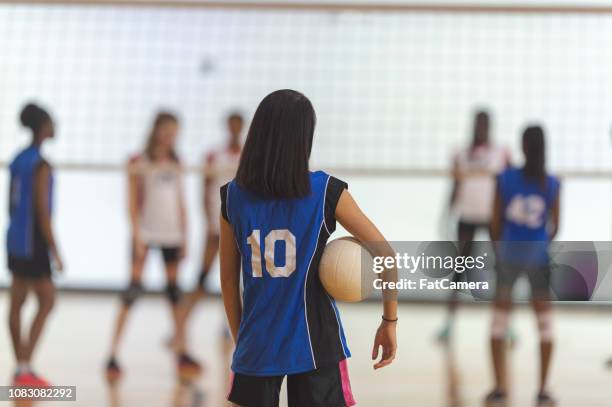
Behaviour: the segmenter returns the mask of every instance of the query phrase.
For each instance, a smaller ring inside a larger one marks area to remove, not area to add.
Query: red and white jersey
[[[495,191],[495,176],[503,171],[508,165],[510,161],[510,155],[507,149],[488,144],[473,148],[471,147],[462,150],[455,154],[454,161],[455,168],[460,174],[459,184],[453,210],[461,221],[473,223],[490,223]]]
[[[206,156],[205,165],[205,176],[211,180],[210,188],[206,193],[205,198],[211,209],[209,218],[207,220],[207,226],[213,233],[219,231],[219,217],[221,209],[220,190],[221,187],[232,180],[235,176],[238,168],[241,154],[241,149],[237,150],[226,147],[211,152]]]
[[[182,177],[180,165],[176,163],[154,163],[144,155],[140,155],[130,160],[130,170],[136,172],[138,178],[139,212],[139,225],[141,238],[145,244],[153,246],[168,247],[177,247],[181,245],[183,238],[183,234],[181,222],[181,209]]]

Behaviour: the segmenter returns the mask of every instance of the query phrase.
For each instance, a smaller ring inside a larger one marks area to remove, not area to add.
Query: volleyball
[[[361,301],[369,296],[373,290],[373,282],[375,275],[371,270],[372,259],[367,250],[362,246],[358,240],[352,237],[342,237],[329,242],[324,251],[319,267],[319,273],[320,279],[326,291],[336,300],[347,302],[357,302]]]

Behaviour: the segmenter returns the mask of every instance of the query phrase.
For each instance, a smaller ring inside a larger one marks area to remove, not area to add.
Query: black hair
[[[20,114],[20,121],[24,127],[31,129],[34,136],[37,136],[42,127],[47,123],[51,121],[51,117],[49,113],[45,110],[36,104],[32,103],[28,103],[22,110]]]
[[[483,136],[479,133],[481,124],[482,125],[483,123],[486,127],[486,137],[488,140],[490,121],[490,116],[488,112],[484,110],[480,110],[476,112],[474,117],[472,146],[475,147],[482,142],[481,137]]]
[[[309,99],[297,91],[285,89],[273,92],[265,97],[258,106],[249,129],[236,177],[238,185],[266,199],[293,199],[307,197],[311,191],[309,169],[309,161],[316,122],[315,111]]]
[[[535,126],[529,126],[524,130],[522,139],[523,149],[525,156],[525,163],[523,169],[525,176],[530,179],[539,183],[543,186],[545,186],[546,178],[547,175],[545,167],[545,142],[544,131],[542,127],[537,125]]]

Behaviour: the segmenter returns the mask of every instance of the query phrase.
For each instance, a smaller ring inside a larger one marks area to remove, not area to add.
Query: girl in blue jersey
[[[10,164],[10,185],[9,208],[10,216],[7,237],[8,267],[12,274],[11,295],[9,315],[10,332],[17,365],[14,379],[15,385],[48,386],[47,382],[32,371],[30,361],[48,316],[54,305],[55,288],[51,278],[53,262],[58,272],[63,269],[62,262],[54,236],[51,220],[51,205],[53,194],[53,180],[52,169],[41,153],[41,147],[46,140],[54,137],[54,126],[50,114],[36,104],[28,104],[22,111],[20,116],[21,124],[32,131],[32,143],[19,153]],[[39,307],[27,335],[22,335],[21,310],[30,290],[36,295]]]
[[[536,400],[538,406],[552,406],[555,402],[546,390],[546,386],[553,345],[552,324],[550,297],[550,274],[548,248],[558,229],[560,204],[559,194],[560,184],[556,178],[547,174],[545,163],[545,145],[543,129],[537,125],[524,130],[522,141],[526,164],[521,168],[510,168],[498,176],[491,230],[492,240],[496,243],[498,263],[497,289],[492,322],[491,337],[492,354],[495,377],[495,388],[487,397],[488,405],[505,405],[507,398],[507,386],[504,339],[506,335],[512,302],[511,295],[513,285],[520,274],[525,273],[531,285],[533,309],[535,311],[540,338],[540,374],[538,392]]]
[[[279,90],[268,95],[260,104],[253,118],[235,179],[221,188],[220,255],[222,292],[229,325],[236,345],[232,365],[233,376],[228,398],[235,405],[247,407],[271,407],[279,405],[279,393],[282,382],[287,377],[288,403],[289,407],[337,407],[354,405],[348,374],[346,360],[350,355],[337,306],[323,288],[318,276],[318,267],[324,247],[338,220],[350,233],[363,242],[384,241],[384,237],[361,211],[347,190],[347,184],[321,171],[309,172],[309,161],[316,119],[314,110],[309,100],[303,94],[290,90]],[[382,357],[373,367],[377,369],[392,363],[396,350],[396,300],[388,298],[384,303],[383,318],[375,337],[372,359],[377,359],[382,346]],[[244,289],[241,299],[239,284],[241,269]]]

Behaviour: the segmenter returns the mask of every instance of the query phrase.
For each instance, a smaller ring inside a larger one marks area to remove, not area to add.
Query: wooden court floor
[[[35,406],[105,406],[114,407],[223,406],[224,381],[222,349],[223,325],[221,302],[216,298],[202,302],[192,320],[190,338],[193,353],[206,364],[206,373],[191,385],[177,383],[173,357],[163,344],[171,332],[168,309],[161,297],[148,297],[135,304],[120,357],[126,375],[119,385],[111,388],[104,383],[103,368],[110,338],[110,329],[118,301],[116,296],[72,294],[61,294],[35,358],[34,367],[56,385],[77,385],[77,402],[37,402]],[[471,306],[460,309],[453,346],[442,347],[433,340],[444,314],[443,306],[403,304],[400,309],[398,357],[392,366],[375,372],[369,357],[373,338],[381,313],[378,304],[341,305],[344,323],[353,356],[349,363],[353,391],[359,406],[370,407],[395,406],[435,407],[482,406],[482,397],[490,389],[491,381],[487,340],[489,309],[484,306]],[[555,329],[557,341],[550,388],[559,400],[559,406],[578,407],[608,407],[612,405],[612,372],[604,369],[604,360],[612,354],[612,311],[564,307],[556,309]],[[518,307],[512,322],[520,340],[511,353],[512,407],[532,407],[538,369],[536,363],[537,340],[534,321],[528,307]],[[0,332],[0,380],[3,385],[9,384],[14,366],[6,321],[8,294],[0,290],[0,313],[3,322]],[[31,301],[24,314],[31,315],[34,305]]]

